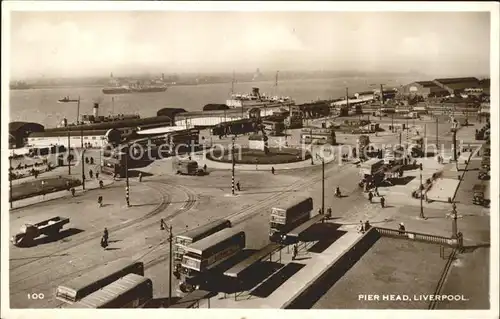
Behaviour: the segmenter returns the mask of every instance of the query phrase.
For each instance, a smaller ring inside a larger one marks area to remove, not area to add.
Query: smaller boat
[[[58,100],[58,103],[63,103],[76,102],[80,101],[78,99],[74,100],[76,99],[70,99],[68,95],[67,97],[65,97],[61,99]]]

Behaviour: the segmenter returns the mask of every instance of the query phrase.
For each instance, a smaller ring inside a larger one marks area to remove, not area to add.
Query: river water
[[[39,123],[48,127],[53,127],[59,124],[66,117],[70,123],[76,121],[77,103],[58,103],[57,100],[67,96],[73,99],[80,96],[80,114],[91,114],[94,100],[100,102],[99,115],[138,113],[142,117],[155,116],[157,111],[162,108],[169,107],[183,108],[189,111],[201,111],[204,105],[211,103],[225,103],[231,92],[231,83],[221,83],[191,86],[171,86],[164,92],[115,95],[104,95],[99,87],[63,88],[16,90],[10,91],[10,121],[27,121]],[[398,87],[416,80],[408,77],[392,78],[371,77],[365,78],[354,78],[346,78],[306,80],[280,81],[277,91],[274,86],[274,82],[252,82],[235,84],[235,93],[250,93],[253,87],[259,87],[261,93],[272,95],[291,96],[298,104],[318,99],[338,98],[345,95],[345,87],[348,86],[350,96],[359,91],[378,89],[380,83],[387,84],[387,87]]]

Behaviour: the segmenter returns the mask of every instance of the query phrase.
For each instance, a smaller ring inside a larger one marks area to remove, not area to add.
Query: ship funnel
[[[98,113],[99,103],[94,103],[93,110],[93,114],[95,119],[96,118],[98,117]]]
[[[259,88],[255,87],[253,88],[252,89],[252,93],[255,97],[256,96],[260,97]]]

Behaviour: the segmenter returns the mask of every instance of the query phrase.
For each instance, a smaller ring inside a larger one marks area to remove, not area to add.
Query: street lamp
[[[234,150],[235,136],[233,136],[232,139],[231,153],[232,163],[232,195],[235,195],[235,165]]]
[[[325,214],[325,163],[324,158],[323,158],[317,154],[316,153],[316,157],[321,160],[322,164],[322,214]]]
[[[422,162],[420,165],[420,216],[418,216],[422,219],[425,219],[423,208],[423,189],[424,189],[422,181],[422,171],[423,167],[422,166]]]
[[[128,165],[130,146],[129,144],[126,145],[125,162],[125,168],[126,186],[126,201],[127,207],[130,207],[130,203],[129,192],[130,188],[129,187]]]
[[[12,186],[13,172],[12,163],[12,159],[13,155],[9,156],[9,187],[10,185],[9,194],[10,207],[11,209],[13,208],[12,195]]]
[[[168,232],[169,250],[169,295],[168,306],[170,306],[172,302],[172,282],[173,262],[173,238],[172,225],[166,225],[162,218],[161,221],[161,230],[165,230]]]
[[[81,161],[82,165],[81,163],[82,169],[81,171],[82,175],[82,187],[84,191],[85,189],[85,178],[84,163],[85,165],[84,159],[85,149],[82,148]]]
[[[457,227],[457,218],[458,218],[456,209],[456,205],[453,201],[452,208],[452,238],[458,238]]]

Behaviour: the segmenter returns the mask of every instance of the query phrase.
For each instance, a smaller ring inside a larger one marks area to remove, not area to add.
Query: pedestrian
[[[109,233],[106,227],[104,228],[103,237],[107,243],[109,237]]]
[[[273,166],[271,169],[272,174],[274,175],[275,174],[275,170]]]
[[[75,196],[75,188],[71,188],[71,193],[74,198]]]
[[[360,221],[358,228],[358,232],[360,233],[364,233],[365,229],[364,230],[364,225],[362,221]]]
[[[325,217],[326,219],[330,219],[332,215],[332,209],[330,207],[327,209],[327,213]]]
[[[85,157],[85,163],[88,164],[89,164],[89,158],[87,157]]]
[[[295,260],[296,256],[297,258],[298,253],[298,249],[297,244],[294,244],[293,249],[293,253],[292,260]]]
[[[99,172],[96,172],[95,175],[96,179],[100,178],[99,177]]]
[[[379,191],[378,190],[378,186],[375,186],[375,195],[379,197],[380,197]]]
[[[385,198],[382,196],[380,199],[381,207],[384,208],[385,206]]]
[[[93,172],[91,168],[89,171],[89,176],[91,180],[93,177]]]
[[[103,186],[103,181],[101,180],[99,180],[99,188],[102,189],[104,185]]]
[[[239,180],[236,184],[237,190],[240,191],[241,191],[240,187],[240,183]]]
[[[92,164],[94,164],[94,160],[92,156],[90,159],[90,164],[94,165]]]
[[[66,188],[69,192],[71,188],[70,183],[69,181],[66,181],[65,185],[66,183]]]
[[[102,196],[98,196],[98,201],[97,199],[98,205],[98,206],[100,209],[103,205],[103,198]]]
[[[405,233],[405,228],[404,223],[401,222],[399,225],[399,229],[397,230],[399,230],[399,234],[402,235]]]
[[[369,190],[368,196],[369,202],[372,203],[373,195],[374,194],[370,191]]]
[[[365,222],[364,228],[365,232],[369,230],[371,226],[368,220]]]
[[[205,163],[203,167],[205,173],[206,171],[207,173],[207,166]]]
[[[139,177],[139,182],[142,182],[142,172],[139,172],[138,179]]]

